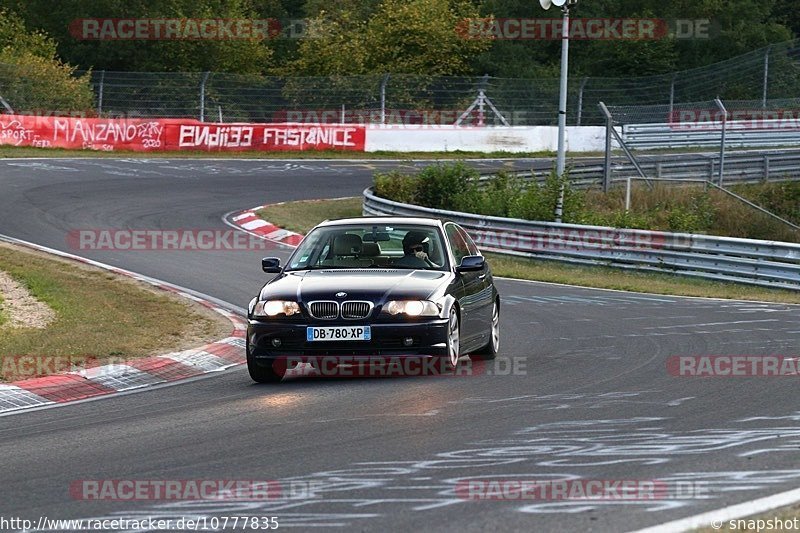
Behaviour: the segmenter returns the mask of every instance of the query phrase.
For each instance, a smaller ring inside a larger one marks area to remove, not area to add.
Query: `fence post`
[[[669,108],[669,120],[672,121],[673,114],[674,108],[675,84],[676,79],[676,75],[673,75],[671,81],[670,85]]]
[[[386,125],[386,89],[390,75],[391,74],[386,73],[383,77],[380,88],[380,107],[381,105],[380,114],[380,121],[381,125]]]
[[[582,111],[584,89],[589,78],[588,77],[584,77],[581,82],[579,90],[577,110],[577,121],[576,125],[579,126],[581,125]]]
[[[597,104],[606,120],[612,121],[610,128],[607,123],[606,133],[610,133],[614,136],[623,152],[634,167],[640,177],[644,179],[649,189],[652,190],[652,184],[645,174],[641,166],[633,154],[627,146],[622,136],[619,135],[613,127],[613,117],[605,104],[602,101]],[[609,164],[606,168],[610,168]]]
[[[100,71],[100,76],[98,92],[98,110],[97,108],[98,115],[102,115],[103,109],[104,84],[105,70]]]
[[[609,191],[611,179],[611,143],[613,123],[613,119],[609,114],[606,118],[605,152],[604,157],[603,186],[604,194]]]
[[[209,76],[211,72],[205,71],[201,79],[200,92],[200,113],[199,118],[200,122],[204,122],[205,98],[205,93],[206,83]]]
[[[720,149],[720,162],[718,174],[718,184],[721,188],[723,184],[723,176],[725,152],[726,131],[727,121],[727,111],[719,97],[716,97],[715,102],[722,114],[722,125]]]
[[[14,114],[14,110],[13,109],[7,101],[1,95],[0,97],[0,105],[2,105],[6,110],[9,114]]]
[[[762,94],[762,108],[766,108],[767,104],[768,88],[769,60],[769,56],[771,51],[772,46],[769,46],[765,52],[764,61],[763,83]]]
[[[625,207],[625,211],[627,214],[630,210],[631,204],[631,178],[629,175],[626,179],[626,186]]]

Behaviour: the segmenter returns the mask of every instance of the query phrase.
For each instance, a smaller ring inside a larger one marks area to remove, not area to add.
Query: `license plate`
[[[322,341],[367,341],[371,340],[371,330],[370,326],[349,326],[345,327],[307,327],[307,342]]]

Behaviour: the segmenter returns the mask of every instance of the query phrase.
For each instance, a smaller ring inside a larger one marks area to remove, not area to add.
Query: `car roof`
[[[327,220],[319,224],[319,227],[324,227],[346,225],[365,225],[369,224],[392,225],[416,225],[441,227],[442,221],[436,218],[414,217],[403,217],[381,216],[379,217],[356,217],[333,220]]]

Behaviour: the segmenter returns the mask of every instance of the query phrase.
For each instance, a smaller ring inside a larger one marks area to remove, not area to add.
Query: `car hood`
[[[453,274],[449,272],[424,270],[323,270],[290,272],[282,274],[264,286],[259,299],[282,299],[303,302],[318,300],[368,300],[378,304],[395,299],[433,299],[440,295],[453,278]],[[340,292],[346,292],[347,296],[339,297],[334,296]]]

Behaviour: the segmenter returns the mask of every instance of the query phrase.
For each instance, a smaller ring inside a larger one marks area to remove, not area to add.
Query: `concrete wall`
[[[493,152],[497,151],[520,152],[557,151],[558,130],[557,126],[530,126],[469,128],[450,126],[421,127],[407,126],[374,126],[367,129],[365,148],[366,152],[383,151],[464,151]],[[566,131],[566,149],[571,152],[604,151],[605,128],[601,126],[567,126]]]

